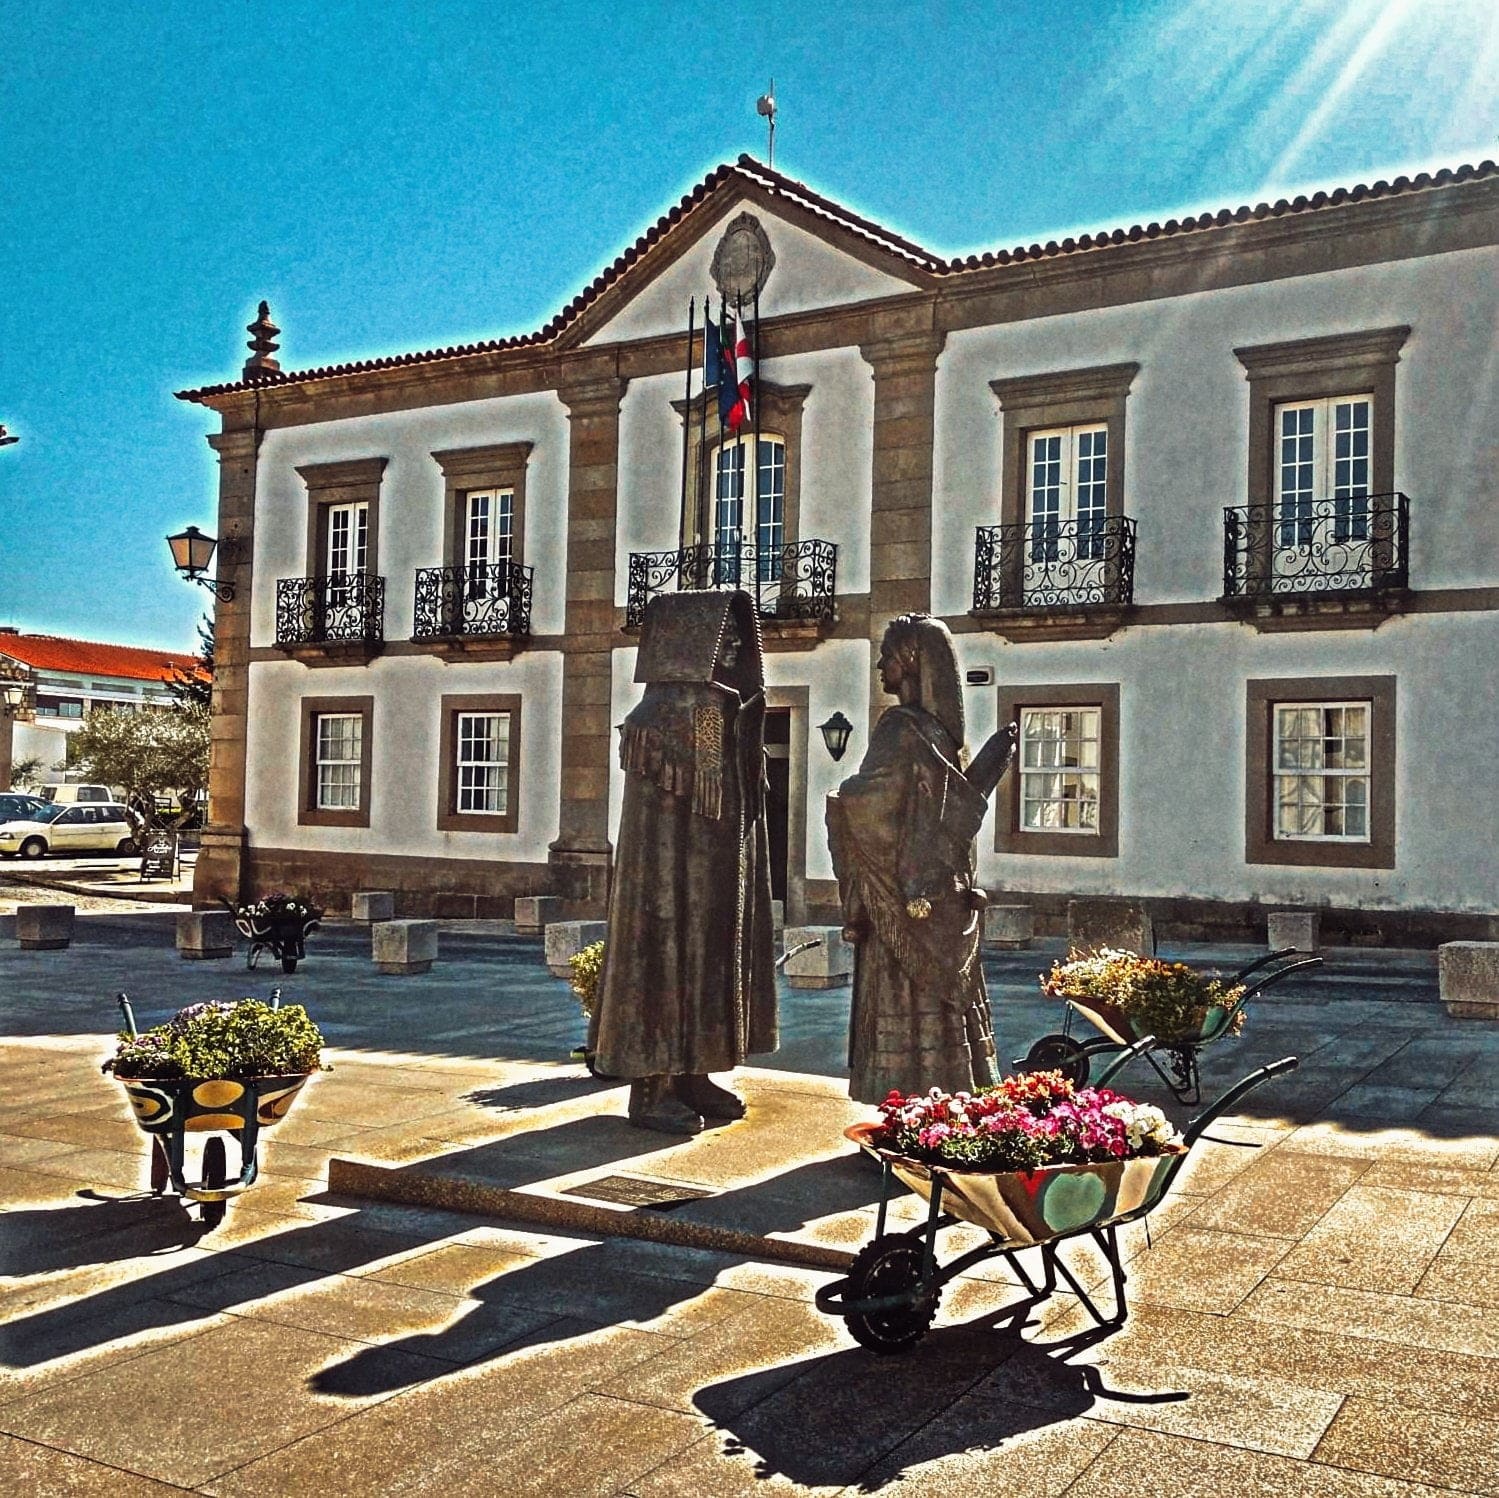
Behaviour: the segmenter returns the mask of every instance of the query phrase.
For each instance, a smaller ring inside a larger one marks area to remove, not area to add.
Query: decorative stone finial
[[[280,371],[279,361],[273,357],[279,346],[277,338],[281,330],[270,319],[268,302],[262,300],[259,304],[256,320],[246,327],[252,336],[248,344],[252,354],[243,367],[243,376],[247,378],[260,373]]]

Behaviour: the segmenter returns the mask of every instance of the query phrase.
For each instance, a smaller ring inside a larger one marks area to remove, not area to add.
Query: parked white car
[[[126,856],[136,853],[135,827],[125,806],[116,803],[74,805],[53,804],[42,807],[27,817],[0,822],[0,856],[17,856],[33,859],[52,853],[62,854],[108,852]]]

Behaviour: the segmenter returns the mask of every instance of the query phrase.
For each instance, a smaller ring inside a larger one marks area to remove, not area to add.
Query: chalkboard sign
[[[140,864],[140,878],[144,880],[148,878],[157,877],[175,880],[178,874],[179,856],[179,838],[175,832],[153,832],[146,837],[142,850]]]

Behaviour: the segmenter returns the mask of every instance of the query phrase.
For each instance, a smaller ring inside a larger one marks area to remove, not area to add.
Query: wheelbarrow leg
[[[153,1134],[150,1138],[150,1189],[153,1195],[159,1196],[163,1194],[169,1181],[169,1162],[160,1137]]]

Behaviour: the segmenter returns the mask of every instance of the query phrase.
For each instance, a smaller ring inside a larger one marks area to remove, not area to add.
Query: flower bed
[[[1127,1042],[1150,1034],[1163,1044],[1212,1038],[1224,1033],[1238,1034],[1244,1025],[1244,1011],[1237,1006],[1245,991],[1244,984],[1227,985],[1219,978],[1203,974],[1184,963],[1163,961],[1116,949],[1102,948],[1089,953],[1071,952],[1066,963],[1057,963],[1041,981],[1043,990],[1050,997],[1071,1001],[1092,1012],[1102,1025]]]

